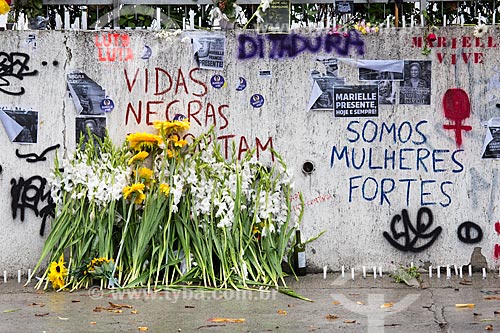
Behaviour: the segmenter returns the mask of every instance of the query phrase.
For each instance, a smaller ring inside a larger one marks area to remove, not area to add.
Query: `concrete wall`
[[[334,269],[375,265],[390,268],[401,263],[423,265],[468,264],[474,248],[479,246],[491,269],[497,266],[500,237],[498,160],[481,158],[487,129],[482,123],[498,115],[500,99],[499,29],[491,29],[480,39],[473,38],[473,27],[449,27],[438,30],[429,56],[424,56],[416,44],[425,31],[417,28],[382,30],[379,34],[338,36],[322,32],[301,31],[294,37],[282,35],[260,36],[247,31],[218,32],[227,38],[223,70],[197,69],[190,41],[182,35],[159,38],[155,32],[127,31],[114,32],[6,31],[0,34],[0,106],[5,110],[35,111],[38,119],[36,144],[12,143],[4,127],[0,128],[0,144],[3,148],[0,178],[0,207],[3,231],[0,235],[0,268],[10,271],[31,268],[37,260],[48,230],[50,215],[44,230],[44,236],[40,236],[41,225],[50,205],[46,183],[55,155],[55,146],[60,145],[59,156],[74,151],[78,112],[67,86],[67,75],[79,70],[103,88],[116,107],[102,116],[113,140],[119,144],[128,132],[148,130],[148,122],[181,113],[191,118],[193,134],[200,133],[215,125],[221,143],[235,144],[242,151],[257,146],[261,160],[270,160],[269,145],[283,155],[294,175],[296,190],[303,193],[306,205],[302,229],[305,238],[327,229],[323,236],[307,246],[308,264],[316,269],[327,264]],[[322,58],[339,59],[337,76],[345,79],[344,87],[378,83],[358,81],[359,60],[420,60],[431,83],[429,104],[400,104],[401,82],[394,83],[396,103],[378,104],[376,116],[334,116],[333,110],[307,110],[313,88],[312,69],[323,78],[326,74]],[[254,94],[262,95],[265,103],[257,109],[249,103]],[[215,89],[211,81],[216,74],[222,75],[227,84]],[[239,77],[246,78],[247,88],[237,92]],[[309,175],[301,170],[308,161],[315,169]],[[120,55],[112,61],[107,57],[113,49]],[[447,129],[444,125],[454,125],[459,130]],[[105,47],[108,36],[113,45]],[[469,100],[471,108],[464,108]]]

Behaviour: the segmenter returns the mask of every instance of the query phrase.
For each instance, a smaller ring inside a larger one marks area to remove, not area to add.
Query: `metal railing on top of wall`
[[[355,15],[337,15],[335,5],[345,1],[323,0],[291,0],[293,16],[291,21],[292,27],[301,27],[306,26],[318,28],[330,27],[338,23],[342,24],[365,14],[377,6],[382,7],[377,13],[380,17],[376,23],[383,27],[401,27],[424,26],[428,17],[424,17],[424,10],[432,15],[432,25],[460,25],[477,23],[496,24],[496,13],[500,13],[495,0],[485,1],[477,1],[471,0],[461,1],[441,0],[437,1],[419,0],[403,0],[403,7],[397,7],[394,0],[353,0],[349,1],[358,9]],[[50,29],[96,29],[106,27],[117,28],[126,26],[120,19],[127,15],[135,16],[144,15],[144,8],[148,8],[151,24],[142,25],[135,25],[130,28],[147,28],[151,29],[168,28],[209,28],[213,27],[213,22],[207,22],[208,11],[215,0],[59,0],[28,0],[33,1],[42,1],[46,12],[44,16],[53,20],[48,24]],[[258,7],[260,0],[237,0],[237,4],[244,8],[248,18]],[[14,27],[19,30],[29,29],[28,18],[22,15]],[[481,13],[477,3],[490,4],[489,12]],[[398,12],[397,8],[406,8],[406,12]],[[0,28],[3,22],[0,15]],[[468,7],[464,12],[463,5]],[[474,16],[474,23],[470,20]],[[455,7],[456,11],[449,10]],[[126,15],[124,9],[128,9]],[[170,24],[166,25],[167,20]]]

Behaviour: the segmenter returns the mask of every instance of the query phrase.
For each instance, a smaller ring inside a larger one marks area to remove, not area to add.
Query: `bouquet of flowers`
[[[188,284],[203,287],[228,288],[251,288],[255,286],[285,286],[281,263],[287,256],[294,233],[302,216],[302,209],[298,212],[291,207],[292,181],[284,162],[277,152],[273,151],[274,164],[265,165],[256,159],[253,150],[240,158],[234,148],[230,159],[225,159],[213,129],[188,143],[182,136],[191,127],[188,121],[180,119],[153,123],[156,133],[131,133],[121,147],[114,146],[107,136],[103,142],[92,140],[83,146],[60,167],[57,159],[52,180],[52,195],[57,206],[56,216],[39,261],[33,272],[33,276],[47,257],[51,263],[37,285],[37,289],[51,282],[54,289],[87,287],[100,280],[101,286],[118,287],[154,286],[155,290]],[[69,258],[67,269],[63,257]]]

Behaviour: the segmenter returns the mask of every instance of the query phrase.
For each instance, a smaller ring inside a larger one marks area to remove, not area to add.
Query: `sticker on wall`
[[[105,91],[101,86],[88,77],[84,72],[74,71],[67,74],[67,85],[77,111],[79,115],[98,115],[103,114],[104,111],[100,108],[100,103],[106,98]]]
[[[224,86],[225,81],[223,76],[216,74],[217,75],[213,75],[211,79],[211,84],[214,88],[218,89]]]
[[[38,112],[34,111],[30,111],[8,110],[4,108],[0,110],[0,119],[4,127],[11,142],[22,143],[37,143],[38,119]]]
[[[36,40],[36,35],[34,34],[29,34],[27,38],[26,39],[26,43],[27,45],[32,47],[33,50],[35,50],[37,45]]]
[[[100,106],[101,110],[105,112],[111,112],[114,108],[114,102],[108,97],[107,97],[101,101]]]
[[[238,91],[242,91],[246,88],[247,84],[246,79],[242,77],[239,77],[239,81],[238,85],[236,89]]]
[[[483,146],[482,153],[482,159],[500,159],[500,118],[492,118],[487,122],[486,127],[487,125],[487,130]]]
[[[250,104],[255,108],[259,108],[263,106],[264,102],[264,98],[262,95],[258,94],[253,94],[250,100]]]
[[[145,45],[143,49],[142,56],[141,54],[141,59],[146,60],[148,60],[152,55],[152,49],[147,45]]]
[[[175,121],[182,121],[186,119],[186,116],[182,114],[175,114],[174,118],[172,119]]]
[[[262,78],[270,78],[272,77],[272,73],[271,70],[260,70],[259,73],[259,77]]]

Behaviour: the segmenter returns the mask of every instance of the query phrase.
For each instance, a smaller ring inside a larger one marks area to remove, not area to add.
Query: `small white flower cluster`
[[[208,18],[210,22],[221,20],[233,21],[238,23],[242,25],[246,24],[248,20],[246,17],[242,7],[235,3],[233,4],[234,12],[234,18],[229,18],[226,14],[222,12],[218,6],[213,6],[209,13]]]
[[[78,151],[71,160],[64,159],[63,164],[63,171],[55,170],[50,177],[51,191],[52,197],[56,205],[60,208],[64,203],[64,199],[69,193],[69,198],[73,200],[85,199],[89,201],[95,202],[98,208],[104,208],[111,202],[121,198],[123,189],[128,183],[128,170],[126,165],[113,165],[116,161],[112,159],[109,153],[101,153],[98,159],[89,159],[85,152]]]
[[[178,29],[174,31],[162,30],[161,31],[157,33],[157,37],[163,39],[168,42],[172,42],[174,39],[174,37],[176,37],[182,34],[182,30],[180,29]]]
[[[261,0],[260,4],[257,11],[256,11],[254,15],[256,16],[258,24],[259,23],[263,23],[264,21],[264,19],[262,17],[261,13],[263,14],[269,8],[271,3],[272,3],[272,0]]]

